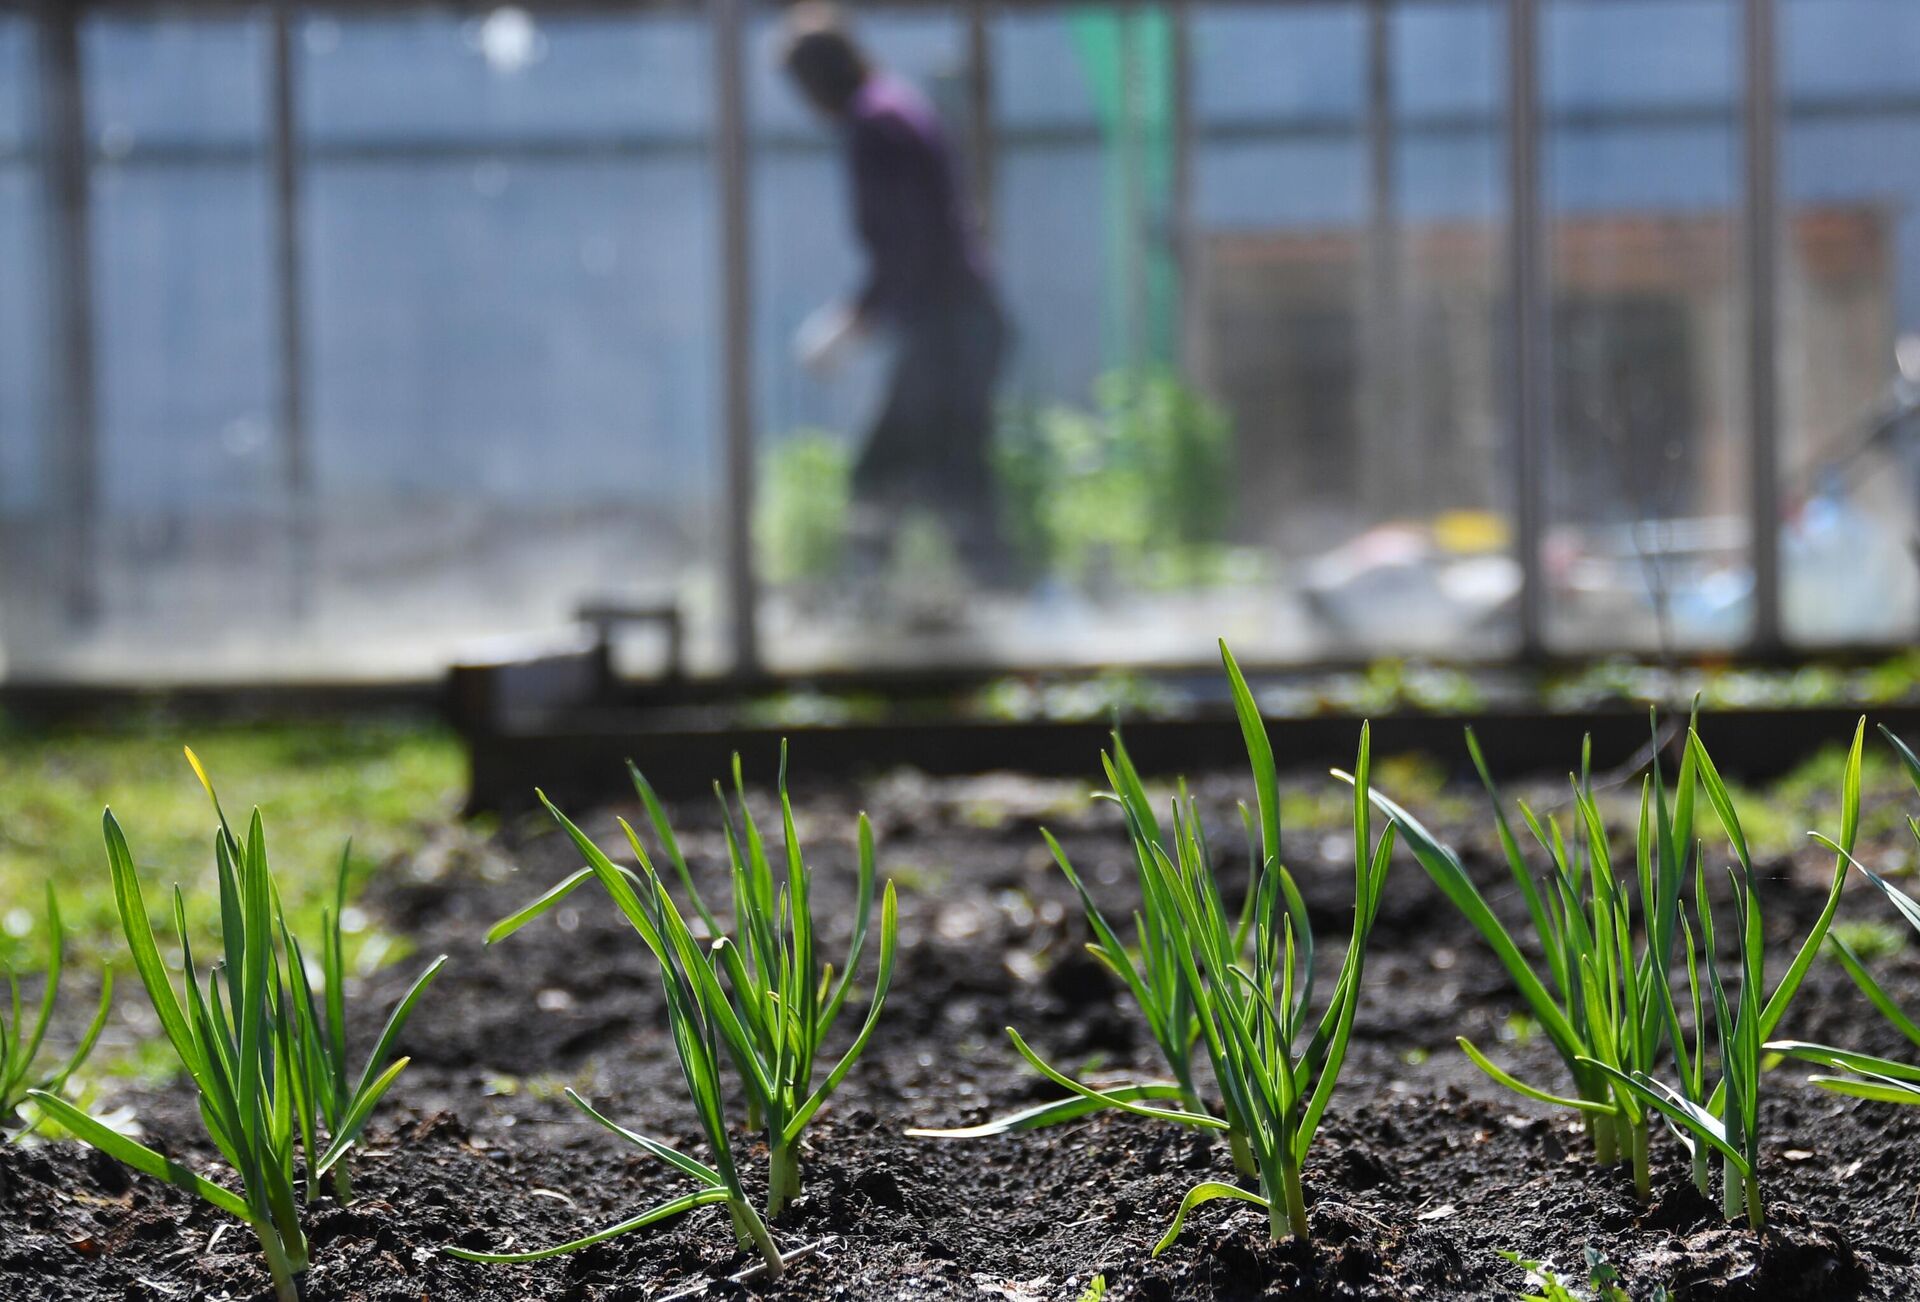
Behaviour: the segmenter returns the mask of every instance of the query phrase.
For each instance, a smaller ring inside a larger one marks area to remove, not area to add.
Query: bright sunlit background
[[[724,259],[721,6],[178,3],[0,9],[0,648],[13,681],[430,679],[480,638],[554,631],[585,601],[619,598],[676,605],[699,672],[739,667],[743,598],[768,668],[1202,661],[1223,633],[1244,658],[1291,662],[1403,653],[1497,659],[1527,653],[1904,644],[1920,620],[1912,539],[1920,460],[1910,408],[1920,383],[1920,13],[1912,0],[1303,0],[1119,5],[860,3],[849,12],[874,52],[933,99],[966,167],[1016,334],[994,455],[1003,526],[1022,568],[1009,589],[972,592],[937,529],[903,539],[883,572],[850,579],[843,561],[848,468],[883,384],[879,346],[825,380],[795,366],[789,340],[808,313],[858,282],[842,158],[776,67],[779,7],[750,4],[739,40],[748,257]],[[752,509],[729,510],[726,387],[730,357],[751,377]],[[747,337],[724,329],[730,276],[749,294]],[[745,588],[727,580],[733,551],[752,561]]]

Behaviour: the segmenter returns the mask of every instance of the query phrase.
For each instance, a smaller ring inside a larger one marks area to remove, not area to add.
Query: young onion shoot
[[[1722,1208],[1729,1221],[1744,1216],[1756,1231],[1766,1223],[1761,1184],[1759,1114],[1763,1045],[1784,1014],[1819,949],[1836,910],[1859,817],[1859,777],[1865,720],[1857,731],[1842,782],[1842,841],[1826,843],[1837,852],[1837,867],[1825,910],[1772,994],[1765,998],[1765,946],[1760,897],[1750,849],[1732,799],[1695,728],[1688,731],[1688,752],[1735,861],[1727,870],[1733,902],[1733,938],[1738,989],[1731,993],[1719,959],[1714,914],[1708,894],[1704,852],[1695,861],[1695,911],[1698,923],[1699,960],[1689,955],[1690,988],[1694,996],[1696,1035],[1704,1024],[1696,968],[1704,964],[1719,1061],[1717,1085],[1702,1101],[1704,1042],[1697,1037],[1691,1066],[1676,1028],[1674,1039],[1682,1083],[1677,1087],[1644,1070],[1629,1071],[1589,1057],[1580,1060],[1663,1116],[1694,1151],[1696,1180],[1701,1180],[1702,1152],[1709,1150],[1721,1159]]]
[[[25,1019],[18,977],[9,964],[5,970],[9,997],[0,1011],[0,1133],[19,1140],[38,1127],[39,1117],[9,1132],[4,1128],[20,1115],[31,1090],[59,1095],[74,1072],[87,1060],[100,1037],[111,1007],[113,976],[111,967],[103,971],[101,996],[94,1016],[71,1055],[54,1063],[38,1062],[51,1019],[64,966],[66,935],[55,894],[50,883],[46,886],[46,915],[48,935],[48,960],[39,1005],[30,1025]]]
[[[1681,887],[1690,872],[1699,877],[1693,830],[1696,794],[1703,785],[1723,823],[1738,827],[1730,799],[1691,727],[1670,804],[1657,746],[1642,779],[1632,875],[1619,871],[1584,758],[1573,784],[1574,834],[1571,845],[1554,818],[1541,819],[1521,804],[1522,819],[1551,866],[1538,882],[1520,848],[1478,745],[1469,731],[1468,749],[1493,807],[1495,827],[1511,875],[1525,904],[1542,959],[1536,967],[1469,876],[1459,856],[1386,797],[1376,797],[1431,878],[1481,933],[1566,1066],[1574,1089],[1562,1095],[1523,1081],[1497,1066],[1465,1036],[1458,1040],[1468,1057],[1495,1081],[1532,1100],[1578,1110],[1590,1131],[1597,1161],[1629,1160],[1640,1198],[1651,1197],[1650,1117],[1661,1114],[1631,1082],[1654,1073],[1671,1045],[1679,1098],[1692,1107],[1717,1115],[1728,1083],[1706,1090],[1703,1005],[1694,931],[1680,906]],[[1783,1016],[1831,923],[1845,880],[1837,871],[1823,911],[1811,935],[1752,1025],[1769,1029]],[[1671,987],[1675,948],[1682,949],[1695,1009],[1693,1046],[1690,1051]],[[1695,1177],[1704,1189],[1710,1179],[1705,1149],[1695,1147]],[[1857,809],[1859,740],[1857,736],[1848,785]],[[1744,838],[1730,837],[1744,856]]]
[[[289,1059],[303,1144],[308,1152],[316,1151],[321,1133],[335,1140],[359,1127],[388,1083],[394,1048],[416,1006],[448,960],[442,954],[427,965],[391,1010],[380,1036],[357,1074],[348,1058],[343,925],[352,843],[343,849],[338,866],[332,908],[322,910],[321,964],[322,1002],[315,1001],[302,948],[282,916],[280,926],[291,986],[289,1004],[292,1015],[281,1050]],[[335,1198],[343,1204],[352,1200],[349,1166],[343,1159],[332,1168]],[[318,1195],[318,1172],[309,1166],[306,1196],[310,1202]]]
[[[696,1191],[669,1199],[605,1229],[548,1248],[492,1253],[447,1246],[448,1255],[479,1263],[527,1263],[579,1250],[707,1205],[726,1205],[740,1246],[760,1252],[770,1275],[778,1275],[786,1263],[746,1191],[733,1153],[726,1116],[719,1023],[733,1010],[710,997],[708,981],[713,971],[684,926],[669,927],[666,918],[680,919],[676,907],[649,864],[643,861],[638,878],[613,863],[541,794],[540,799],[554,812],[587,859],[589,867],[659,963],[672,1037],[690,1099],[714,1161],[708,1164],[610,1120],[569,1087],[566,1097],[595,1123],[694,1180]],[[524,912],[507,921],[519,925],[530,917]]]
[[[1834,1092],[1877,1101],[1911,1105],[1920,1104],[1920,1066],[1900,1060],[1795,1040],[1768,1042],[1766,1048],[1828,1069],[1828,1073],[1809,1076],[1812,1083]],[[1827,942],[1845,971],[1877,1011],[1910,1042],[1920,1046],[1920,1025],[1889,995],[1856,952],[1837,935],[1830,935]],[[1816,834],[1816,839],[1851,863],[1889,902],[1904,921],[1920,932],[1920,904],[1881,874],[1852,858],[1850,841],[1839,845]],[[1880,731],[1897,754],[1912,784],[1920,792],[1920,757],[1884,724]],[[1920,820],[1908,816],[1909,831],[1920,841]]]
[[[1508,870],[1523,900],[1542,959],[1537,968],[1471,879],[1459,856],[1429,833],[1414,817],[1383,795],[1375,798],[1431,878],[1483,936],[1569,1071],[1574,1090],[1562,1095],[1519,1079],[1494,1064],[1470,1039],[1457,1037],[1463,1052],[1497,1083],[1535,1101],[1578,1110],[1591,1136],[1597,1161],[1613,1162],[1626,1152],[1642,1199],[1651,1196],[1647,1113],[1632,1091],[1615,1087],[1589,1060],[1630,1072],[1651,1068],[1670,1024],[1661,1001],[1674,934],[1678,892],[1691,835],[1694,776],[1690,758],[1683,760],[1671,816],[1657,758],[1642,787],[1633,876],[1621,873],[1590,782],[1590,752],[1583,750],[1580,772],[1572,780],[1574,840],[1570,846],[1556,818],[1542,819],[1523,803],[1518,811],[1550,865],[1539,881],[1525,858],[1476,739],[1468,729],[1466,746],[1486,792]],[[1637,934],[1632,887],[1637,883],[1642,921]]]
[[[1301,1170],[1344,1061],[1358,1001],[1366,942],[1378,909],[1394,838],[1391,829],[1374,844],[1370,832],[1368,731],[1363,726],[1354,777],[1355,910],[1348,950],[1328,1005],[1318,1017],[1311,1015],[1313,939],[1303,899],[1282,861],[1278,781],[1271,745],[1250,688],[1224,642],[1221,650],[1256,785],[1258,838],[1250,869],[1248,905],[1236,917],[1225,906],[1205,832],[1193,800],[1182,788],[1164,825],[1153,813],[1123,746],[1107,758],[1107,774],[1129,826],[1144,903],[1135,920],[1136,950],[1124,947],[1058,848],[1055,856],[1079,893],[1096,937],[1094,952],[1128,987],[1177,1079],[1172,1085],[1099,1089],[1058,1072],[1009,1027],[1012,1046],[1032,1067],[1074,1096],[1071,1100],[959,1133],[998,1133],[1104,1108],[1227,1134],[1240,1170],[1256,1179],[1256,1188],[1205,1179],[1188,1192],[1155,1252],[1169,1248],[1194,1208],[1221,1197],[1250,1202],[1267,1210],[1272,1238],[1310,1235]],[[1190,1053],[1195,1041],[1203,1046],[1222,1096],[1221,1115],[1205,1110],[1193,1085]],[[1182,1106],[1165,1108],[1145,1102],[1169,1098]]]
[[[259,1239],[280,1302],[299,1302],[295,1278],[307,1268],[308,1248],[299,1220],[294,1186],[296,1137],[292,1088],[284,1057],[274,1052],[287,1016],[274,941],[273,893],[258,810],[235,861],[224,831],[214,841],[221,888],[221,933],[226,961],[201,978],[191,946],[183,896],[176,886],[173,907],[186,1000],[176,996],[168,968],[159,951],[126,838],[110,810],[104,816],[104,832],[116,903],[134,964],[173,1051],[195,1087],[206,1132],[240,1178],[237,1192],[123,1135],[50,1093],[30,1095],[43,1111],[77,1137],[135,1169],[192,1193],[250,1225]],[[320,1175],[332,1164],[321,1158]]]
[[[584,1239],[529,1253],[481,1253],[449,1248],[454,1255],[477,1261],[530,1261],[571,1251],[710,1203],[726,1203],[741,1245],[761,1252],[770,1273],[784,1264],[766,1226],[800,1190],[799,1144],[808,1124],[857,1062],[874,1033],[892,978],[897,932],[897,901],[891,881],[883,888],[878,969],[866,1017],[848,1048],[815,1083],[819,1052],[851,993],[853,977],[866,944],[875,880],[873,834],[864,814],[857,823],[858,871],[852,933],[844,968],[819,960],[810,868],[805,863],[788,795],[784,746],[778,786],[784,844],[784,882],[776,889],[770,854],[746,804],[738,757],[733,764],[738,811],[723,798],[737,937],[721,934],[718,919],[699,894],[663,808],[637,770],[631,772],[657,835],[712,944],[704,946],[675,903],[641,838],[624,818],[619,822],[638,864],[637,872],[617,865],[542,793],[541,801],[572,840],[587,865],[488,932],[492,943],[550,910],[589,877],[608,892],[655,959],[661,974],[676,1051],[714,1161],[710,1166],[608,1120],[570,1090],[569,1098],[593,1120],[694,1179],[700,1189]],[[764,1128],[770,1148],[765,1218],[750,1203],[731,1150],[721,1071],[727,1061],[735,1068],[751,1127]]]
[[[358,1083],[323,1103],[313,1072],[320,1034],[298,946],[284,916],[268,861],[261,814],[254,809],[244,840],[232,831],[202,765],[189,749],[187,757],[213,802],[218,823],[213,845],[219,897],[219,959],[202,980],[191,945],[184,895],[176,885],[172,903],[185,999],[176,996],[172,975],[160,953],[127,839],[110,809],[102,820],[115,902],[134,965],[169,1043],[199,1096],[199,1111],[209,1137],[239,1177],[239,1191],[213,1181],[98,1121],[48,1090],[28,1094],[42,1111],[77,1137],[137,1170],[183,1189],[247,1223],[257,1234],[280,1302],[296,1302],[309,1255],[296,1201],[296,1153],[302,1158],[308,1199],[353,1149],[374,1108],[408,1064],[408,1058],[389,1059],[402,1025],[445,958],[432,963],[393,1014]],[[326,965],[328,1004],[344,1061],[344,1002],[338,931],[330,924]]]

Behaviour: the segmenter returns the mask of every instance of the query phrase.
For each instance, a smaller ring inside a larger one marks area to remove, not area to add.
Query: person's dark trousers
[[[881,530],[890,536],[905,511],[916,508],[930,512],[947,527],[965,564],[979,582],[999,582],[1008,576],[1008,553],[999,536],[991,455],[995,388],[1008,346],[1007,321],[990,291],[981,287],[929,305],[897,324],[897,344],[886,399],[853,471],[852,490],[856,514],[882,521]]]

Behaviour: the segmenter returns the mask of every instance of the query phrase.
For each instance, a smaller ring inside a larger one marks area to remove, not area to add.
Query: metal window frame
[[[53,524],[60,543],[59,578],[67,621],[83,629],[99,618],[102,606],[98,569],[100,488],[96,328],[94,318],[91,176],[86,151],[86,94],[76,7],[53,0],[40,0],[32,12],[38,72],[40,157],[43,201],[41,228],[48,279],[47,318],[51,341],[54,396],[45,432],[51,443],[55,480]]]
[[[40,142],[58,413],[51,432],[58,442],[65,596],[71,618],[82,623],[98,613],[98,385],[84,74],[79,57],[79,23],[88,12],[150,12],[163,8],[150,0],[40,0],[29,8],[40,66]],[[754,438],[750,160],[745,39],[749,0],[521,0],[535,12],[703,12],[709,21],[714,59],[714,151],[721,207],[720,278],[725,336],[722,350],[725,580],[732,671],[743,678],[761,673],[757,571],[751,543]],[[1518,615],[1519,655],[1524,661],[1549,655],[1541,554],[1551,413],[1551,354],[1544,238],[1540,21],[1547,0],[1506,0],[1508,224],[1505,258],[1511,344],[1505,381],[1511,422],[1514,537],[1522,578]],[[1748,486],[1755,610],[1747,651],[1762,659],[1784,652],[1780,606],[1778,403],[1780,186],[1777,0],[1737,0],[1741,4],[1743,193]],[[273,240],[284,488],[294,512],[290,588],[296,609],[304,608],[311,564],[312,489],[301,295],[301,169],[290,41],[297,0],[195,0],[166,10],[268,12]],[[961,12],[968,25],[969,94],[976,180],[990,215],[996,137],[992,128],[992,18],[1020,8],[1059,8],[1058,0],[881,0],[867,7]],[[1192,236],[1191,0],[1166,0],[1175,31],[1175,248],[1184,262]],[[1451,0],[1209,0],[1216,5],[1280,8],[1342,5],[1384,24],[1394,11]],[[298,12],[404,12],[420,8],[413,0],[305,0]]]
[[[1545,455],[1549,438],[1550,406],[1547,391],[1551,373],[1541,176],[1540,0],[1507,0],[1508,222],[1506,281],[1509,312],[1509,402],[1512,448],[1514,539],[1521,577],[1518,605],[1519,658],[1537,663],[1547,655],[1545,592],[1541,548],[1546,502]]]
[[[1745,0],[1742,31],[1745,60],[1744,113],[1745,177],[1743,234],[1747,285],[1746,340],[1750,546],[1755,596],[1749,649],[1757,656],[1771,658],[1785,652],[1781,605],[1779,446],[1779,258],[1782,254],[1780,218],[1780,109],[1777,28],[1779,0]]]
[[[302,171],[298,150],[296,63],[293,57],[294,0],[269,0],[268,63],[269,142],[272,179],[273,265],[279,375],[277,401],[282,449],[282,486],[288,510],[287,607],[295,619],[312,614],[318,531],[314,493],[313,459],[308,419],[304,337]]]
[[[713,126],[721,233],[723,449],[727,501],[724,508],[726,568],[732,673],[745,680],[762,673],[759,632],[759,583],[751,534],[755,466],[751,233],[750,147],[745,56],[746,0],[714,0],[710,6],[715,98]]]
[[[1742,318],[1750,563],[1754,590],[1753,616],[1743,650],[1754,660],[1777,660],[1789,652],[1781,622],[1778,363],[1780,194],[1777,18],[1782,0],[1728,0],[1741,6],[1737,19],[1744,75],[1738,124],[1743,161],[1739,223],[1746,310]],[[1541,170],[1544,109],[1539,86],[1543,55],[1539,26],[1548,0],[1508,0],[1509,230],[1507,257],[1512,358],[1510,363],[1516,546],[1522,574],[1519,614],[1521,659],[1541,662],[1549,655],[1540,545],[1548,509],[1546,469],[1551,446],[1553,348]]]

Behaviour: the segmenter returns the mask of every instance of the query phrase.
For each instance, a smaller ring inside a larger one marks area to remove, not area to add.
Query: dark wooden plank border
[[[962,720],[773,728],[652,728],[640,712],[607,711],[514,730],[467,736],[471,760],[470,809],[512,811],[529,806],[535,785],[565,804],[632,797],[623,762],[631,757],[664,795],[698,795],[727,770],[731,755],[738,750],[755,772],[770,775],[780,740],[789,740],[794,771],[808,780],[845,781],[904,765],[942,776],[1002,770],[1097,779],[1108,727],[1096,722],[997,722]],[[1492,711],[1474,717],[1400,713],[1373,720],[1374,754],[1424,753],[1464,777],[1469,773],[1461,732],[1471,722],[1495,771],[1510,776],[1561,772],[1577,765],[1582,738],[1591,734],[1595,767],[1603,770],[1631,762],[1651,740],[1645,712],[1622,708],[1590,712]],[[1776,777],[1823,746],[1845,744],[1861,710],[1821,707],[1749,710],[1705,715],[1701,727],[1724,774],[1749,781]],[[1244,763],[1237,727],[1229,716],[1141,721],[1126,724],[1128,746],[1145,772],[1168,775],[1234,768]],[[1277,757],[1284,770],[1302,771],[1350,765],[1361,720],[1355,716],[1326,715],[1268,721]],[[1867,711],[1873,721],[1920,736],[1920,706],[1903,706]]]

